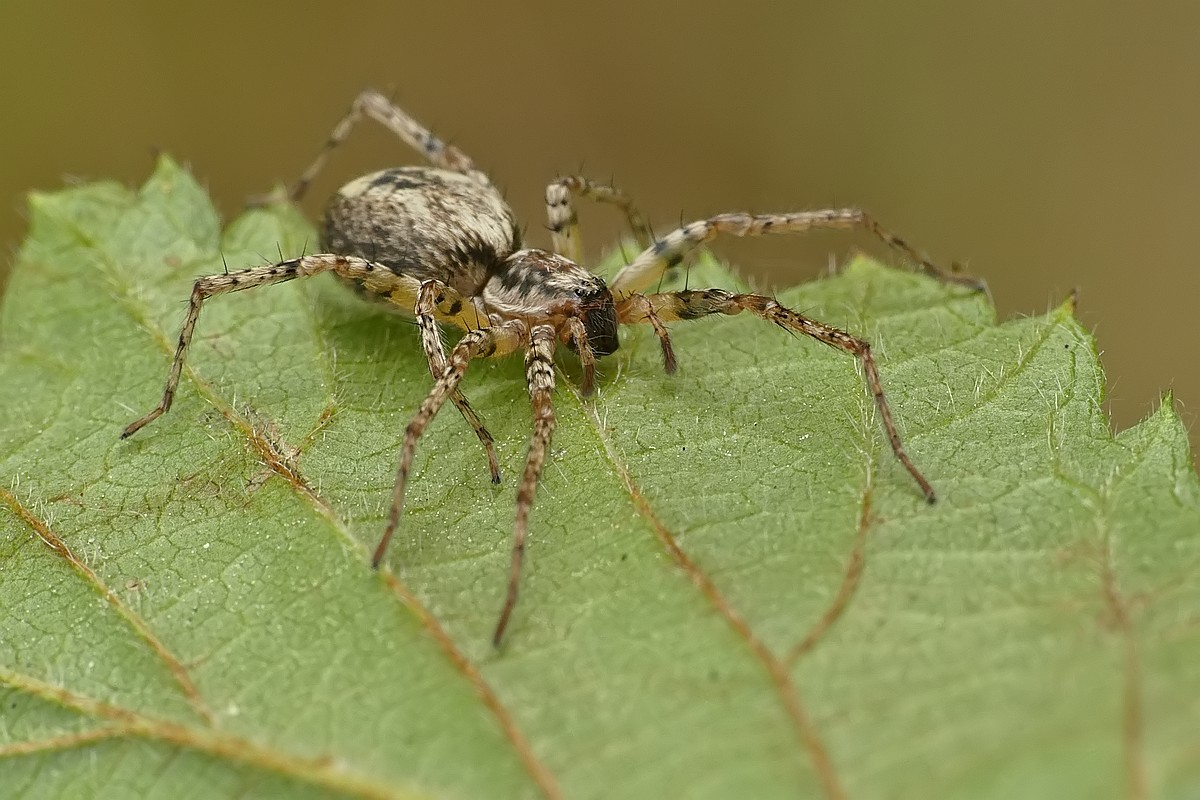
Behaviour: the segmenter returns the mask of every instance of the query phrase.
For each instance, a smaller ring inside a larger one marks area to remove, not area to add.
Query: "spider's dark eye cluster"
[[[596,298],[604,294],[607,288],[605,284],[602,280],[597,279],[593,285],[581,286],[574,289],[574,294],[581,299]]]

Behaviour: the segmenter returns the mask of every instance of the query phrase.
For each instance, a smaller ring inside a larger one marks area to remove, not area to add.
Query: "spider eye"
[[[574,294],[579,298],[583,298],[589,293],[583,288],[582,287],[574,289]]]

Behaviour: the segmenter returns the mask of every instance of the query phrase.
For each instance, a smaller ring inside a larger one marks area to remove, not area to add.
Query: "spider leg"
[[[714,314],[735,315],[745,310],[762,319],[772,322],[787,330],[806,335],[858,358],[862,363],[867,385],[874,399],[894,455],[918,484],[929,503],[935,502],[936,496],[931,484],[917,468],[904,449],[895,421],[885,395],[876,363],[869,343],[841,330],[808,318],[779,304],[772,298],[751,294],[737,294],[719,289],[709,289],[646,295],[643,300],[662,321],[691,320]],[[646,321],[630,314],[629,322]]]
[[[674,374],[677,368],[677,361],[667,328],[646,295],[639,293],[633,293],[617,304],[618,319],[621,324],[649,323],[653,328],[660,342],[665,370],[667,374]]]
[[[357,122],[365,115],[381,123],[435,166],[468,174],[484,183],[489,182],[486,177],[462,151],[440,139],[379,92],[368,88],[356,97],[349,111],[335,126],[321,150],[289,190],[288,196],[293,202],[301,199],[312,181],[324,166],[331,152],[346,140]],[[263,205],[274,199],[269,195],[251,197],[247,204],[252,206]]]
[[[410,277],[394,273],[385,266],[361,258],[328,254],[314,254],[243,270],[201,277],[195,281],[162,399],[157,407],[125,428],[120,438],[127,438],[169,410],[179,383],[189,347],[204,300],[216,295],[256,288],[332,271],[343,278],[361,284],[370,291],[410,310],[415,304],[419,282]],[[435,317],[467,329],[469,317],[464,313],[453,315],[435,309]]]
[[[448,357],[448,363],[407,427],[396,477],[393,496],[385,531],[374,552],[372,566],[378,568],[398,524],[402,509],[407,480],[418,439],[461,382],[472,359],[503,356],[514,351],[530,340],[528,328],[521,320],[512,320],[496,326],[469,331],[459,341]]]
[[[453,310],[457,302],[459,311],[466,306],[466,301],[455,291],[440,281],[430,280],[422,283],[418,292],[415,314],[422,346],[432,377],[436,380],[445,370],[448,364],[444,346],[435,315],[438,309]],[[500,469],[494,446],[494,439],[461,390],[455,388],[449,397],[478,438],[485,449],[492,483],[497,484],[501,481]]]
[[[846,208],[782,214],[753,215],[742,213],[721,214],[684,225],[655,242],[618,273],[610,286],[617,295],[640,291],[656,283],[669,268],[678,264],[689,251],[723,233],[739,236],[757,236],[771,234],[801,233],[816,229],[866,229],[889,246],[914,262],[927,274],[943,282],[966,286],[978,291],[984,291],[987,285],[980,279],[943,271],[911,247],[905,240],[886,230],[875,220],[860,209]]]
[[[653,232],[647,220],[624,192],[614,186],[596,183],[582,176],[563,176],[547,185],[545,193],[549,229],[552,234],[552,250],[580,264],[584,256],[579,233],[578,217],[571,203],[571,195],[576,195],[601,203],[615,205],[624,212],[638,245],[643,248],[649,248],[654,241]]]
[[[526,376],[533,414],[533,429],[524,472],[519,486],[509,580],[506,599],[493,635],[493,646],[499,646],[518,599],[519,583],[526,545],[529,515],[552,436],[556,426],[556,420],[552,404],[552,396],[555,385],[553,359],[555,332],[551,326],[539,325],[532,330],[525,357]]]

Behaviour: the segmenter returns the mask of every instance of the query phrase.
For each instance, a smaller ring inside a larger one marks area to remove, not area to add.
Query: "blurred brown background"
[[[394,88],[397,101],[492,171],[528,225],[533,242],[544,245],[542,187],[559,170],[618,180],[659,226],[723,210],[796,210],[842,204],[861,205],[944,264],[956,259],[989,280],[1002,316],[1045,311],[1075,285],[1082,289],[1081,317],[1098,335],[1109,377],[1111,409],[1118,428],[1133,424],[1172,386],[1190,425],[1200,404],[1200,380],[1193,366],[1198,325],[1191,309],[1200,292],[1196,236],[1200,166],[1200,4],[1039,3],[762,3],[454,3],[169,3],[125,2],[7,4],[1,14],[0,87],[3,91],[0,241],[13,247],[23,234],[23,192],[58,186],[66,175],[140,183],[152,168],[152,148],[164,148],[192,166],[228,217],[239,211],[244,196],[297,176],[361,87]],[[872,243],[841,234],[721,245],[719,251],[760,283],[780,285],[813,278],[854,245]],[[339,182],[369,169],[416,159],[369,123],[336,158],[305,204],[312,216]],[[584,208],[585,241],[595,256],[620,228],[607,212]]]

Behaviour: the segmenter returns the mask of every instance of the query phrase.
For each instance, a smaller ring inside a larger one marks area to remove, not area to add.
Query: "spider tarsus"
[[[156,419],[164,413],[165,409],[157,408],[155,410],[131,423],[124,428],[119,436],[119,440],[124,440],[128,438],[145,426]]]
[[[383,559],[387,549],[394,534],[399,525],[403,501],[403,491],[407,476],[403,471],[397,481],[396,494],[394,494],[391,508],[389,512],[387,525],[383,535],[379,541],[372,556],[372,568],[377,570]]]
[[[965,274],[963,265],[958,260],[951,263],[949,272],[940,269],[933,265],[926,262],[922,265],[927,273],[942,283],[963,286],[977,293],[988,293],[988,287],[986,281],[980,278]]]
[[[952,262],[949,271],[941,269],[929,262],[922,260],[919,264],[925,273],[941,283],[966,287],[977,293],[988,293],[988,287],[985,280],[963,273],[963,266],[958,262]]]
[[[504,608],[502,610],[492,637],[492,644],[494,648],[499,649],[502,643],[503,637],[511,617],[512,612],[516,605],[518,593],[516,587],[510,585],[509,591]]]
[[[494,448],[489,442],[486,446],[486,453],[488,462],[490,481],[494,484],[501,484],[501,473],[497,457]]]
[[[390,526],[385,532],[372,555],[371,566],[373,570],[378,570],[383,560],[387,547],[394,532],[394,528]]]
[[[660,340],[661,344],[665,374],[672,375],[676,374],[678,363],[672,345],[669,339],[664,338]]]
[[[937,501],[937,496],[932,486],[915,468],[910,461],[904,464],[909,470],[921,489],[925,500],[928,505],[934,505]]]
[[[979,293],[990,294],[987,282],[981,278],[974,278],[967,276],[962,276],[960,280],[954,280],[955,283],[965,286],[975,292]],[[951,276],[956,278],[959,276]]]

